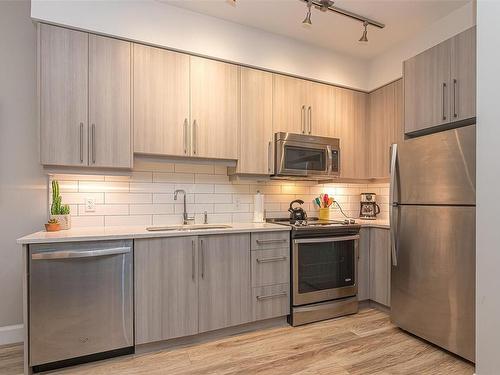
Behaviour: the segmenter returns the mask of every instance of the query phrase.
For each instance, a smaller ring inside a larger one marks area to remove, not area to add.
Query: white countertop
[[[388,220],[381,219],[369,220],[356,219],[356,222],[362,225],[362,227],[372,227],[386,229],[390,229],[390,225]]]
[[[167,237],[205,235],[237,233],[277,231],[288,231],[292,229],[286,226],[268,223],[232,223],[230,228],[206,229],[201,230],[183,231],[174,230],[172,231],[147,231],[145,226],[125,227],[127,226],[107,227],[95,227],[75,228],[53,232],[40,231],[23,237],[17,240],[17,244],[52,243],[59,242],[90,241],[124,239],[154,238]]]

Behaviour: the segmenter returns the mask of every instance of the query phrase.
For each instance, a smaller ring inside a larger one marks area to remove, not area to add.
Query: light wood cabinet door
[[[238,148],[239,108],[240,95],[239,80],[239,66],[197,57],[191,57],[191,109],[192,131],[192,156],[223,159],[237,159]]]
[[[451,39],[451,80],[450,84],[451,110],[451,121],[458,121],[475,117],[476,115],[476,27],[474,26]]]
[[[219,235],[200,237],[199,242],[200,275],[199,290],[199,332],[204,332],[245,323],[252,321],[251,285],[250,271],[251,267],[250,254],[250,234],[232,234],[230,235]]]
[[[40,24],[39,57],[40,111],[41,163],[47,165],[80,166],[88,164],[87,144],[88,116],[88,34],[71,30],[48,25]]]
[[[370,228],[370,299],[383,305],[390,306],[390,281],[391,263],[390,242],[389,229]]]
[[[272,104],[273,96],[273,74],[262,71],[243,67],[241,69],[241,119],[238,146],[239,145],[237,173],[250,174],[271,174],[273,161],[272,156],[272,146],[273,128],[272,130],[273,112]]]
[[[330,137],[333,135],[336,116],[336,88],[332,86],[324,84],[309,82],[308,85],[306,114],[305,126],[307,134],[317,136]]]
[[[359,249],[358,266],[357,270],[358,300],[361,301],[370,299],[370,228],[361,228],[360,232]]]
[[[448,40],[404,62],[403,66],[404,84],[404,93],[405,133],[409,133],[439,125],[451,122],[450,115],[450,105],[451,101],[449,88],[450,82],[450,68],[451,40]]]
[[[189,156],[189,113],[190,109],[189,86],[190,82],[189,78],[190,60],[189,55],[138,44],[133,44],[133,71],[133,83],[134,153],[182,156]]]
[[[198,330],[198,286],[197,237],[178,237],[136,240],[134,245],[135,313],[135,344],[142,344],[196,334]]]
[[[346,89],[340,88],[335,88],[335,123],[333,127],[333,136],[340,139],[340,146],[341,178],[362,179],[367,177],[365,154],[367,144],[366,129],[366,110],[367,94]]]
[[[89,154],[89,165],[96,167],[132,168],[131,111],[131,43],[111,38],[94,35],[89,35],[89,115],[90,131]]]
[[[306,134],[306,129],[307,102],[308,96],[308,87],[309,83],[307,81],[277,74],[274,74],[273,99],[273,133],[280,132],[286,132],[300,134]]]

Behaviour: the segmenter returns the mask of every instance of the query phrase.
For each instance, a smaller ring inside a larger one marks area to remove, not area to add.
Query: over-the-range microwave
[[[274,178],[296,178],[325,179],[340,176],[340,140],[337,138],[332,138],[289,133],[279,132],[274,134]]]

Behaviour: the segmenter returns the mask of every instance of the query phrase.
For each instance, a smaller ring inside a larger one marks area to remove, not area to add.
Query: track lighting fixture
[[[308,9],[305,17],[302,23],[305,26],[311,26],[312,24],[311,18],[311,14],[312,0],[309,0],[307,4],[307,9]]]
[[[332,6],[334,2],[331,0],[320,0],[320,7],[319,7],[321,11],[325,12]]]
[[[364,30],[360,39],[358,40],[361,42],[368,42],[367,34],[367,30],[368,22],[365,21],[363,22]]]

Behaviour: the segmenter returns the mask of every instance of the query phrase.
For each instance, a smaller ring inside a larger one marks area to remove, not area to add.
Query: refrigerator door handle
[[[394,202],[394,194],[396,187],[396,172],[397,150],[398,144],[392,144],[390,150],[390,189],[389,196],[390,202],[389,219],[390,229],[391,247],[391,251],[392,265],[396,267],[398,266],[397,257],[397,240],[395,224],[394,215],[394,210],[398,208],[398,204]]]

